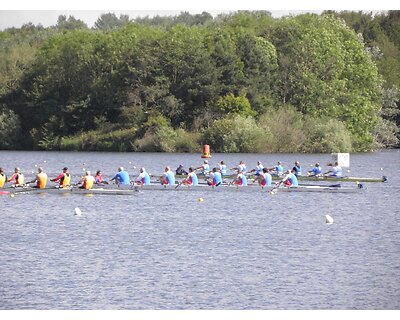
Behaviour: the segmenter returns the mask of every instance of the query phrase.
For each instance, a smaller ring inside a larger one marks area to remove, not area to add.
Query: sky
[[[292,15],[307,12],[320,13],[324,10],[355,10],[376,11],[392,9],[396,9],[395,0],[381,0],[377,1],[371,0],[357,0],[353,1],[345,0],[328,1],[320,0],[281,0],[277,1],[259,0],[225,0],[221,1],[213,0],[192,1],[188,0],[158,0],[136,1],[84,0],[70,0],[63,2],[58,1],[40,0],[33,1],[25,0],[15,0],[0,4],[0,30],[11,27],[20,27],[24,24],[30,22],[36,25],[41,24],[46,27],[56,24],[59,15],[73,16],[84,21],[91,28],[102,13],[114,12],[117,16],[127,14],[130,18],[159,15],[177,15],[182,11],[187,11],[194,14],[205,11],[215,16],[221,13],[226,13],[239,10],[269,10],[275,18],[285,15]],[[400,10],[400,4],[396,7]]]

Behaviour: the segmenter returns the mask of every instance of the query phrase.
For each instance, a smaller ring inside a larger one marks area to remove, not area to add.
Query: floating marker
[[[82,212],[81,211],[77,206],[74,210],[75,215],[79,215],[78,216],[82,215]]]
[[[198,202],[203,202],[203,198],[199,197],[201,198],[198,198]]]
[[[44,160],[43,163],[46,163],[46,160]]]
[[[15,195],[12,193],[10,193],[10,197],[13,198],[14,198]]]
[[[333,218],[329,215],[326,215],[326,223],[328,224],[332,224],[334,222]]]
[[[36,164],[33,166],[37,167],[39,165]]]

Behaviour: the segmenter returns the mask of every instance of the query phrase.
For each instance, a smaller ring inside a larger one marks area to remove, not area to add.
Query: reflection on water
[[[0,271],[1,282],[0,309],[399,309],[400,229],[399,207],[397,203],[399,179],[390,173],[396,172],[399,161],[399,151],[351,155],[351,175],[378,176],[388,172],[389,183],[368,184],[365,192],[353,194],[278,193],[274,195],[256,192],[206,192],[196,191],[176,192],[148,191],[129,196],[35,195],[1,196]],[[199,155],[174,154],[57,153],[43,152],[0,152],[1,164],[9,173],[17,164],[29,176],[39,162],[43,165],[50,176],[58,174],[64,165],[69,166],[73,175],[78,176],[84,168],[94,171],[100,168],[105,176],[111,177],[121,164],[135,174],[142,165],[159,175],[165,165],[200,165],[202,161]],[[316,162],[327,163],[330,155],[255,155],[212,155],[211,163],[223,160],[232,166],[242,160],[252,167],[258,159],[271,166],[279,160],[288,166],[298,159],[305,166]],[[324,222],[326,213],[333,217],[334,223],[329,225]],[[74,214],[75,207],[82,211],[81,217]]]

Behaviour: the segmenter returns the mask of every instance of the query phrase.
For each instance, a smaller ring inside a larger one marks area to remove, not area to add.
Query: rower
[[[316,163],[314,168],[310,171],[308,171],[309,176],[313,176],[317,177],[322,175],[322,169],[319,163]]]
[[[263,188],[266,186],[271,186],[272,182],[272,177],[270,173],[269,172],[268,168],[263,168],[262,171],[263,172],[252,181],[255,182],[257,181],[262,188]]]
[[[188,176],[182,182],[182,184],[190,186],[197,186],[198,184],[198,178],[193,167],[190,167],[189,170]]]
[[[261,162],[262,161],[257,161],[257,165],[256,168],[251,170],[250,172],[255,172],[255,174],[254,175],[258,177],[259,176],[263,173],[263,169],[264,167]]]
[[[35,178],[35,179],[27,183],[36,183],[36,185],[32,187],[34,188],[43,189],[46,187],[47,179],[48,178],[42,167],[39,167],[38,169],[38,173]]]
[[[144,167],[143,166],[140,170],[140,174],[139,175],[136,179],[136,181],[135,181],[137,185],[150,185],[150,177],[148,173],[146,171]]]
[[[210,174],[209,179],[206,180],[208,185],[213,187],[214,188],[218,186],[222,183],[222,176],[221,174],[215,166],[212,170],[212,171]]]
[[[0,168],[0,188],[4,188],[3,187],[7,179],[3,168]]]
[[[108,182],[103,179],[105,178],[103,178],[101,170],[97,170],[96,173],[95,177],[93,178],[95,178],[95,182],[93,183],[100,185],[108,184]]]
[[[83,189],[90,190],[92,187],[95,181],[95,178],[92,176],[90,171],[86,171],[85,174],[85,176],[78,182],[83,184],[78,188]]]
[[[24,186],[24,176],[21,172],[19,168],[17,168],[19,167],[15,168],[14,173],[7,181],[7,182],[11,182],[15,181],[14,187],[20,187]]]
[[[242,161],[240,161],[239,165],[237,167],[231,168],[231,170],[235,170],[239,173],[241,173],[245,174],[246,172],[246,166],[244,162]]]
[[[302,168],[299,161],[295,161],[295,164],[293,168],[292,167],[292,171],[296,176],[297,177],[298,177],[302,175]]]
[[[237,186],[247,186],[247,180],[246,175],[238,170],[237,171],[237,175],[235,179],[231,182],[231,184],[235,184]]]
[[[278,161],[276,166],[275,166],[271,168],[268,169],[272,172],[272,175],[277,176],[279,177],[283,175],[284,171],[283,167],[282,166],[280,161]]]
[[[282,182],[285,187],[298,187],[298,182],[297,178],[293,172],[294,171],[288,170],[284,173],[286,174],[284,178],[278,183],[278,186],[282,184]]]
[[[115,183],[119,185],[129,185],[130,183],[130,179],[129,175],[127,171],[125,171],[123,167],[119,167],[118,169],[118,173],[109,181],[114,181],[115,179]]]
[[[167,185],[171,186],[175,185],[175,178],[174,174],[170,169],[170,167],[166,166],[168,167],[165,167],[164,173],[160,178],[161,183],[165,188]]]
[[[66,167],[65,166],[62,170],[64,171],[55,178],[50,180],[51,181],[60,183],[59,184],[59,186],[64,188],[65,187],[69,186],[71,177],[70,173],[68,172],[68,168]]]
[[[208,175],[210,172],[210,168],[208,162],[208,160],[204,160],[203,165],[195,169],[197,170],[201,170],[200,174],[204,175]]]
[[[339,166],[338,162],[335,162],[334,165],[330,164],[327,165],[332,167],[332,169],[324,173],[324,175],[328,175],[334,177],[342,177],[342,168],[343,167]]]
[[[223,162],[225,161],[221,161],[219,165],[219,171],[221,174],[221,176],[225,176],[227,173],[227,167],[225,163]]]

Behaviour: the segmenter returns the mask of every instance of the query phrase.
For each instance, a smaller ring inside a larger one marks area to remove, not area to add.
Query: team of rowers
[[[295,161],[294,168],[284,171],[281,162],[278,161],[276,165],[271,168],[264,167],[260,160],[257,162],[257,166],[248,172],[244,162],[241,161],[236,167],[230,169],[236,172],[234,179],[228,183],[239,186],[247,186],[247,180],[248,174],[254,175],[253,182],[257,182],[262,187],[271,186],[272,182],[272,176],[283,177],[275,186],[282,184],[286,186],[298,186],[298,181],[297,177],[302,176],[302,168],[299,161]],[[183,165],[179,166],[174,173],[169,166],[165,167],[164,172],[158,179],[163,186],[198,185],[199,181],[198,175],[205,177],[207,184],[213,187],[218,186],[224,182],[223,178],[227,175],[227,167],[223,160],[215,167],[210,170],[208,160],[204,160],[203,164],[196,168],[190,167],[188,172],[184,170]],[[8,180],[5,174],[3,168],[0,168],[0,188],[3,188],[6,182],[11,183],[15,187],[25,186],[28,184],[34,184],[33,188],[38,188],[42,189],[46,187],[48,178],[42,167],[38,167],[38,172],[33,181],[25,182],[24,176],[19,168],[15,168],[14,172]],[[135,180],[132,181],[128,173],[123,167],[119,167],[118,172],[109,180],[119,185],[130,185],[133,183],[137,185],[149,185],[151,181],[149,174],[144,167],[140,169],[140,173]],[[83,189],[90,189],[95,185],[102,185],[110,183],[103,178],[101,170],[98,170],[94,177],[90,171],[85,171],[85,175],[75,185]],[[324,173],[319,163],[316,163],[314,168],[306,173],[310,176],[318,176],[327,175],[337,177],[342,177],[342,169],[336,161],[335,164],[329,164],[332,168],[328,171]],[[71,176],[66,166],[58,176],[49,180],[59,184],[59,187],[67,187],[71,186]],[[182,181],[176,184],[175,174],[187,176]]]

